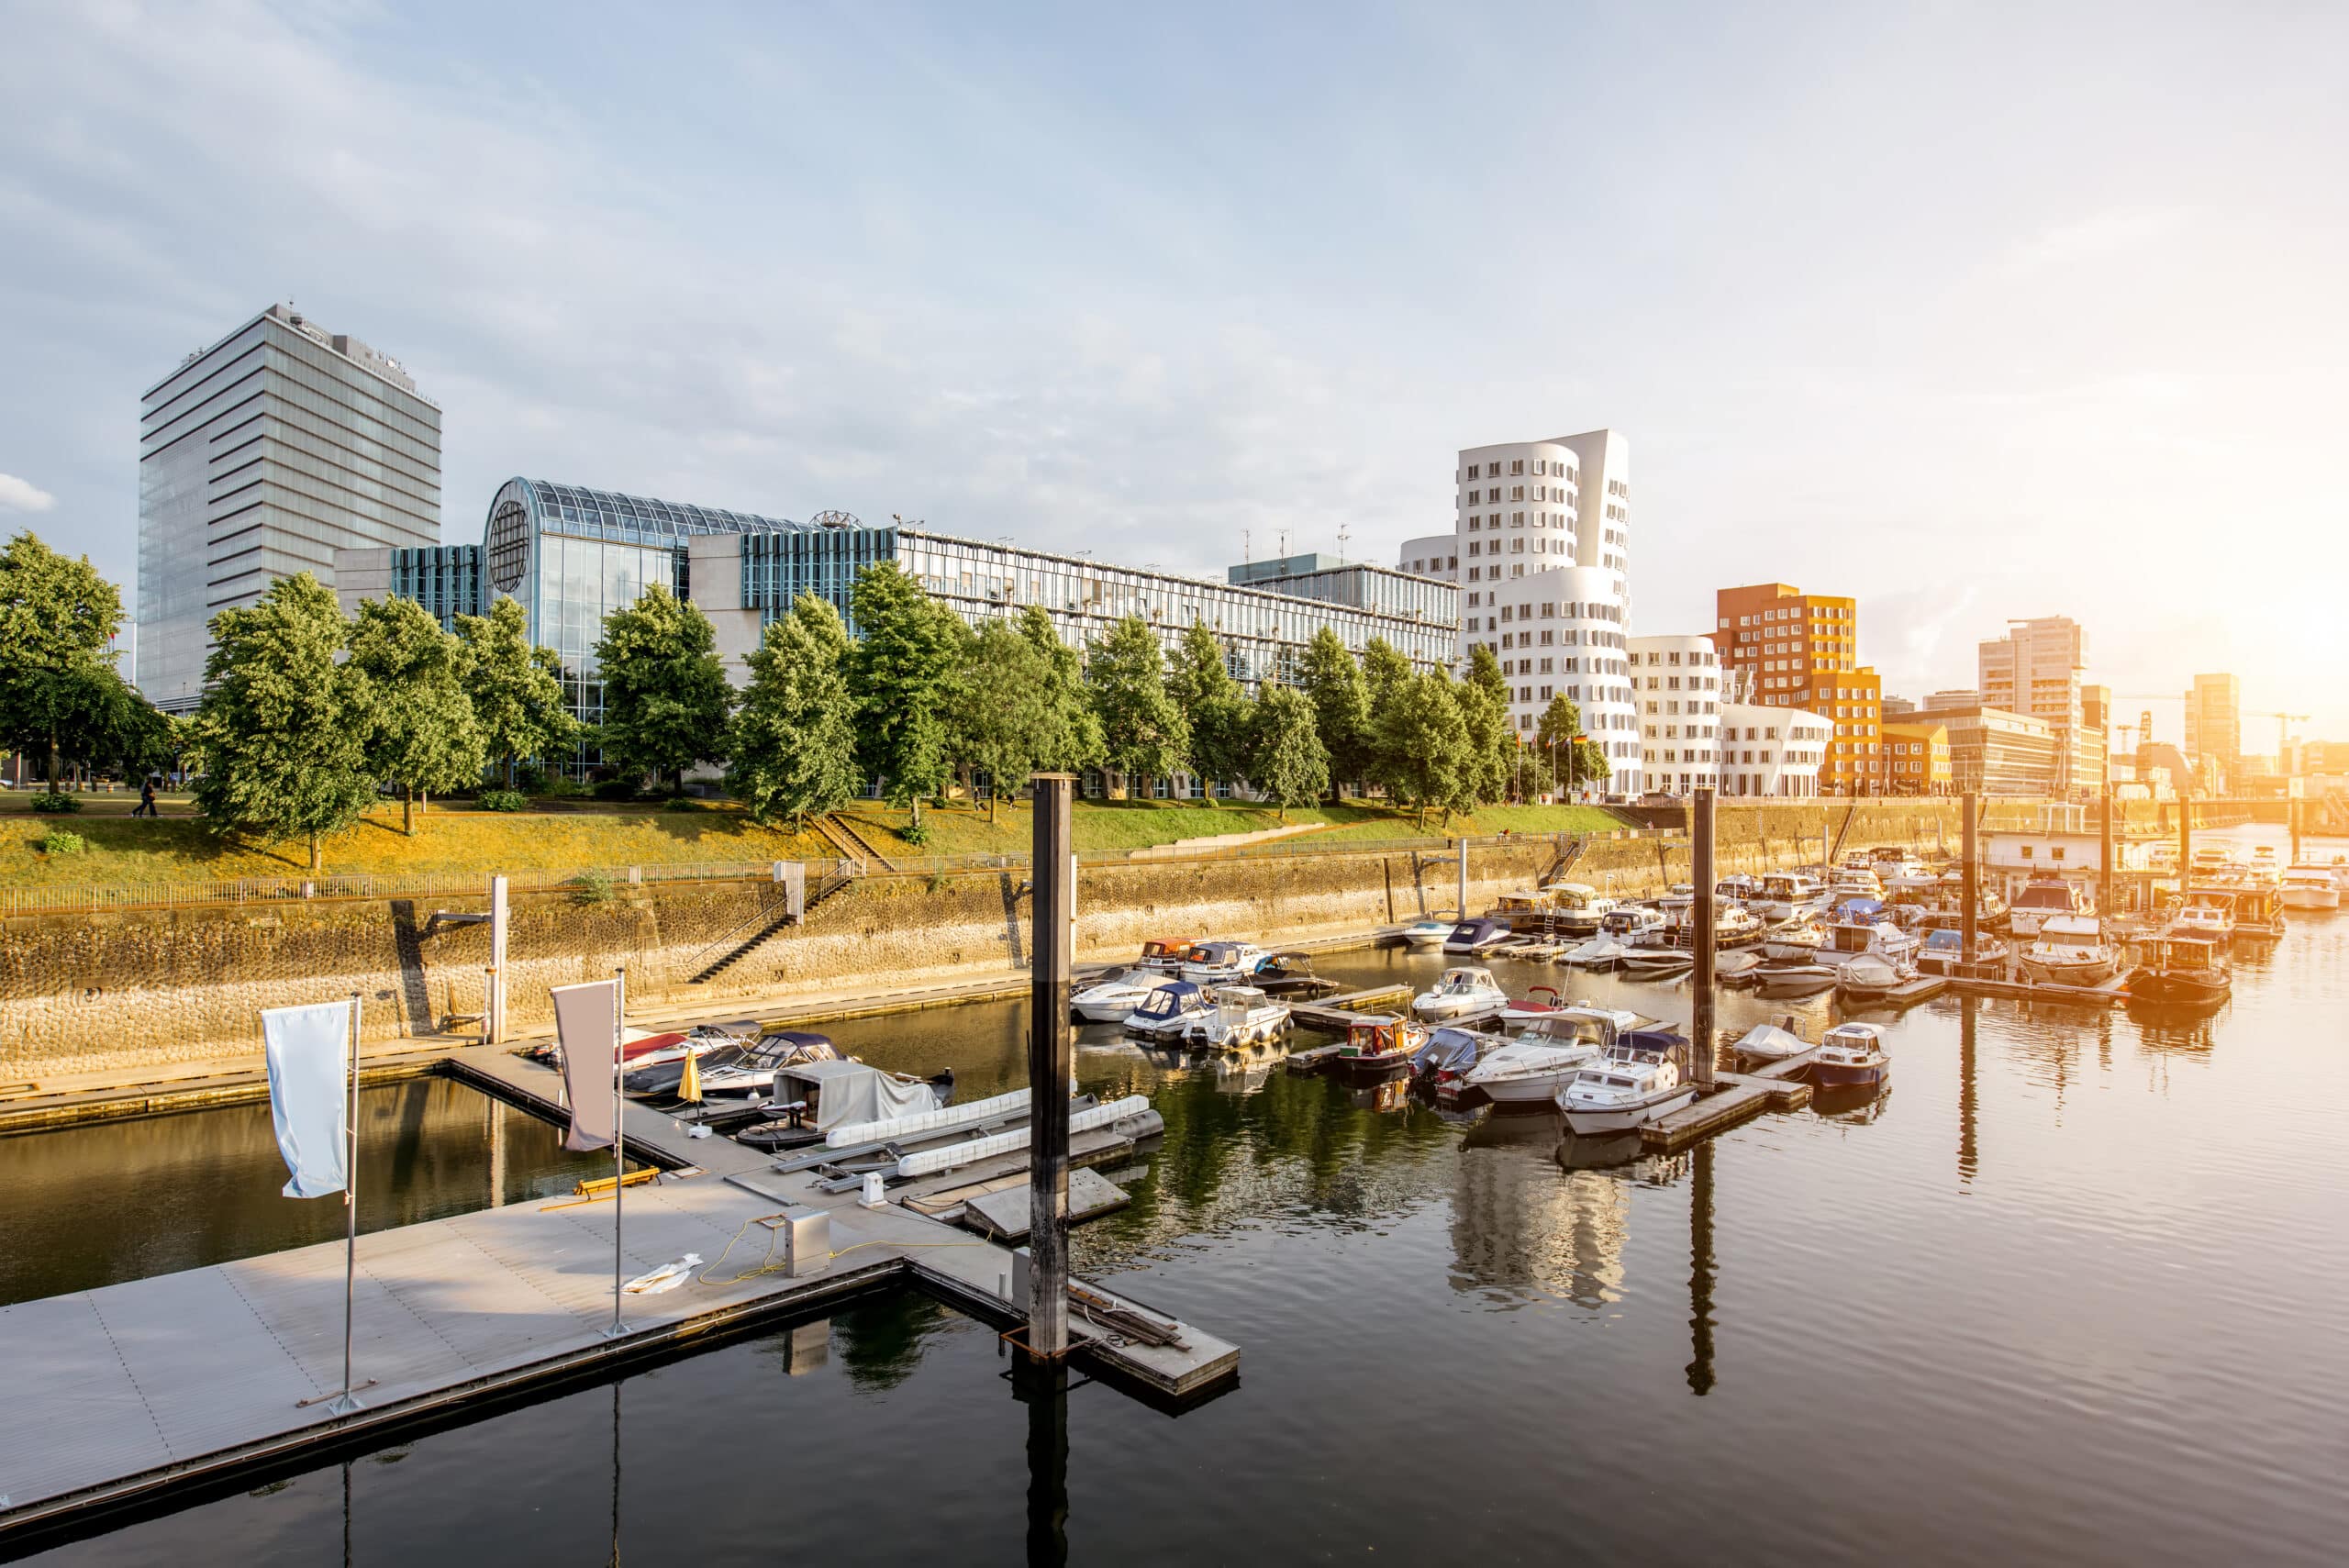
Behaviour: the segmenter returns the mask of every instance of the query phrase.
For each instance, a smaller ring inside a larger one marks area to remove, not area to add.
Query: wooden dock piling
[[[1056,1361],[1068,1351],[1067,1260],[1069,1140],[1068,1098],[1072,1069],[1069,980],[1073,956],[1074,864],[1071,856],[1072,773],[1033,774],[1032,994],[1030,1048],[1030,1318],[1026,1347],[1032,1355]]]

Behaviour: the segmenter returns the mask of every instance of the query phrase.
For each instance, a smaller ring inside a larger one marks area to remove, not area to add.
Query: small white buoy
[[[877,1171],[865,1173],[861,1203],[863,1207],[877,1208],[886,1205],[884,1174]]]

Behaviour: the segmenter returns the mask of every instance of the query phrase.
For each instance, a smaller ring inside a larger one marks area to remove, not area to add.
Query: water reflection
[[[1692,1150],[1689,1302],[1691,1359],[1685,1372],[1691,1393],[1701,1398],[1714,1387],[1712,1298],[1714,1280],[1713,1195],[1715,1151],[1709,1140]]]

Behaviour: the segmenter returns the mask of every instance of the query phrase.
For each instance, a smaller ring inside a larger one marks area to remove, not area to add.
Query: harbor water
[[[2279,943],[2238,946],[2234,996],[2210,1018],[1943,996],[1887,1021],[1890,1091],[1756,1119],[1669,1158],[1568,1140],[1553,1115],[1449,1117],[1398,1094],[1254,1065],[1151,1057],[1097,1029],[1081,1034],[1076,1070],[1088,1092],[1149,1094],[1167,1122],[1162,1145],[1113,1175],[1133,1203],[1074,1233],[1074,1266],[1241,1345],[1239,1385],[1175,1417],[1081,1377],[1066,1397],[1064,1451],[1011,1377],[995,1330],[910,1291],[862,1299],[818,1321],[779,1328],[40,1550],[55,1563],[662,1562],[1463,1562],[2337,1563],[2349,1539],[2349,1344],[2336,1329],[2349,1270],[2349,914],[2297,916]],[[12,1299],[325,1237],[235,1218],[245,1207],[326,1210],[261,1193],[212,1218],[203,1152],[136,1142],[163,1122],[6,1140]],[[990,1003],[828,1026],[843,1049],[908,1073],[954,1068],[964,1097],[1015,1085],[1024,1072],[1024,1008]],[[419,1117],[407,1172],[383,1177],[408,1220],[484,1201],[476,1128]],[[1540,984],[1685,1023],[1687,989],[1499,961],[1490,966],[1514,992]],[[1319,969],[1348,983],[1431,978],[1444,960],[1391,951],[1331,954]],[[1829,1002],[1766,1004],[1727,995],[1724,1028],[1794,1016],[1809,1036],[1839,1016]],[[128,1214],[73,1206],[106,1158],[128,1166]],[[561,1156],[517,1159],[509,1128],[505,1169],[521,1191],[571,1180]],[[44,1139],[123,1138],[48,1168]],[[27,1193],[56,1212],[28,1222]]]

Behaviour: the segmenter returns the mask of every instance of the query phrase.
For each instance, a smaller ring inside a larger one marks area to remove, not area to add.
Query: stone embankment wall
[[[450,1015],[479,1012],[488,951],[487,926],[436,920],[436,914],[483,913],[486,899],[443,898],[11,918],[0,931],[0,1081],[156,1069],[191,1062],[260,1057],[259,1008],[361,994],[370,1042],[434,1032]],[[547,986],[603,977],[625,962],[633,1007],[707,1001],[715,1015],[735,1003],[820,995],[833,987],[952,980],[1025,964],[1031,949],[1022,873],[866,878],[823,902],[801,927],[773,929],[767,884],[704,884],[616,891],[610,901],[585,905],[564,894],[517,896],[510,910],[507,997],[518,1030],[548,1027]],[[1240,937],[1274,944],[1416,919],[1456,902],[1456,859],[1442,852],[1350,853],[1338,842],[1292,856],[1087,867],[1079,880],[1077,948],[1081,958],[1124,958],[1152,936]],[[1842,827],[1845,805],[1723,808],[1716,836],[1722,874],[1818,860],[1821,826]],[[1623,839],[1590,842],[1572,876],[1619,895],[1655,891],[1690,877],[1686,840]],[[1843,842],[1846,850],[1887,844],[1954,849],[1959,830],[1954,807],[1930,801],[1862,805]],[[1533,884],[1555,854],[1547,838],[1471,851],[1470,908],[1484,909],[1503,893]],[[692,979],[738,949],[741,955],[707,984]]]

